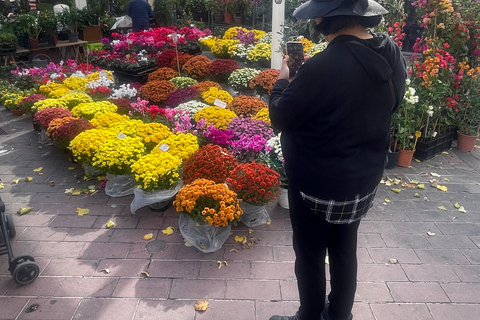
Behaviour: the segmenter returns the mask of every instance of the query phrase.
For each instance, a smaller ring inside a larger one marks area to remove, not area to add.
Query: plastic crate
[[[417,141],[416,150],[414,154],[414,158],[418,160],[423,161],[427,160],[442,152],[451,148],[452,143],[454,136],[454,130],[452,129],[442,135],[438,135],[433,138],[421,138]]]

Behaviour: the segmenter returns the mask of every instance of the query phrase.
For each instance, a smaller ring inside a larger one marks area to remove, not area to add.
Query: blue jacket
[[[147,1],[143,0],[131,0],[129,3],[127,13],[132,19],[132,28],[146,28],[149,23],[149,18],[153,18],[153,12],[150,5]]]

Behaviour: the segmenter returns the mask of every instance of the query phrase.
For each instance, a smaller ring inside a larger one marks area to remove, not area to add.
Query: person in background
[[[147,1],[143,0],[130,0],[127,11],[128,16],[130,16],[132,20],[132,28],[133,32],[138,32],[149,28],[149,19],[153,17],[153,13],[152,9],[150,5]]]
[[[289,79],[288,56],[284,57],[279,77],[270,93],[269,112],[272,126],[281,131],[281,141],[285,167],[289,183],[289,204],[293,235],[293,247],[296,255],[295,266],[300,302],[300,306],[295,316],[272,316],[269,320],[349,320],[353,318],[352,311],[357,282],[357,233],[360,222],[372,205],[378,185],[383,174],[389,145],[391,116],[404,97],[406,74],[405,61],[398,47],[386,34],[372,33],[367,29],[378,25],[387,10],[373,0],[310,0],[297,8],[293,15],[299,19],[316,19],[316,28],[329,42],[325,50],[305,61],[293,79]],[[331,292],[326,296],[325,258],[328,249]]]

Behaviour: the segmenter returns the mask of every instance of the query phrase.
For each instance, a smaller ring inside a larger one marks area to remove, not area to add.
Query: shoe
[[[272,316],[269,320],[300,320],[298,316],[298,312],[293,316],[280,316],[276,315]]]
[[[322,312],[321,316],[321,320],[332,320],[330,316],[329,317],[328,308],[327,308]],[[353,319],[353,315],[351,313],[348,319],[348,320],[352,320]]]

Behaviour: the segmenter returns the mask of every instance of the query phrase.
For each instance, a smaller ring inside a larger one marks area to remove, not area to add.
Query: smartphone
[[[303,45],[302,42],[298,41],[290,41],[286,42],[287,54],[289,57],[288,65],[289,69],[289,74],[290,78],[293,78],[296,74],[301,65],[304,63],[303,49]]]

